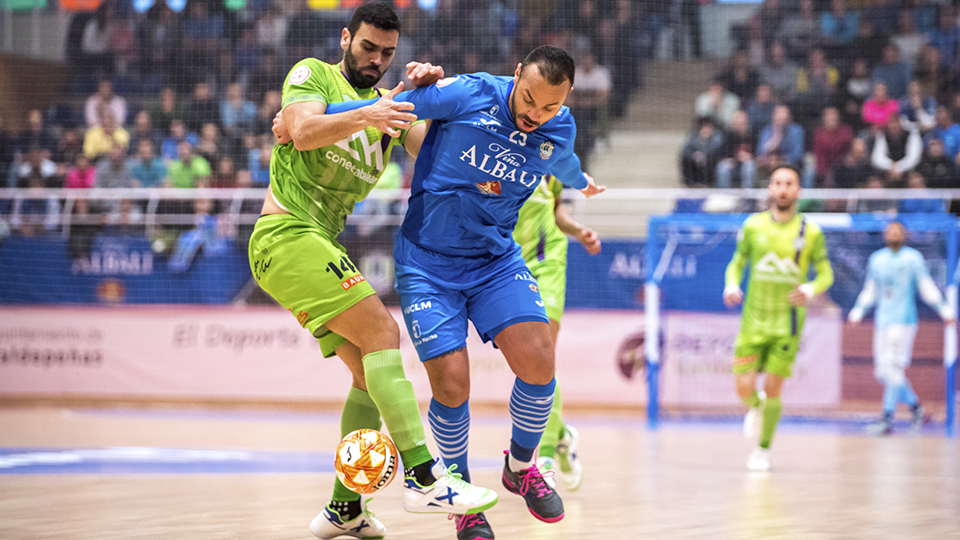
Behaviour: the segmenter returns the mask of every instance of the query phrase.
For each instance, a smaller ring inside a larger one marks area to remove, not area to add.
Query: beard
[[[773,201],[779,212],[786,212],[790,210],[793,206],[795,201],[791,200],[787,200],[786,202],[782,202],[776,199]]]
[[[896,251],[903,247],[904,243],[903,241],[888,241],[886,244],[891,250]]]
[[[516,91],[515,89],[511,96],[510,101],[511,114],[515,115],[514,116],[514,121],[517,127],[524,132],[529,133],[521,128],[521,120],[535,127],[529,131],[531,132],[540,126],[540,123],[535,122],[530,119],[527,115],[521,115],[514,113],[517,109],[515,104],[516,96]]]
[[[344,58],[345,74],[349,82],[356,88],[361,89],[367,89],[376,85],[383,76],[378,67],[372,64],[361,69],[356,58],[352,53],[352,39],[350,44],[344,52],[343,60]],[[371,74],[368,70],[376,70],[376,75]]]

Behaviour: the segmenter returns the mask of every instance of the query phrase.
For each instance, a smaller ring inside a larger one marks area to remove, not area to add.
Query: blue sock
[[[918,398],[908,381],[906,381],[898,387],[899,392],[899,401],[900,401],[912,407],[916,406],[918,402]]]
[[[896,408],[900,392],[899,391],[899,387],[900,386],[885,382],[884,384],[883,405],[884,415],[892,415]]]
[[[468,467],[468,445],[470,421],[469,400],[457,407],[451,408],[431,399],[428,414],[428,419],[436,442],[445,466],[457,465],[454,472],[462,475],[463,480],[470,482]]]
[[[556,382],[554,378],[547,385],[536,385],[525,383],[517,377],[512,391],[509,406],[510,413],[513,424],[510,454],[517,460],[524,462],[530,462],[545,428],[552,406]]]

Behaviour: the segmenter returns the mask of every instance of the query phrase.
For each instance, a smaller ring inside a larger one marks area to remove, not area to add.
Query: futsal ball
[[[360,495],[373,493],[387,486],[392,480],[397,469],[399,456],[395,444],[386,434],[371,429],[360,429],[346,435],[341,441],[337,449],[335,464],[336,475],[344,486]]]

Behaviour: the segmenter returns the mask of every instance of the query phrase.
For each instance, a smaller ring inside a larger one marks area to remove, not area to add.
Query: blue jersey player
[[[892,222],[885,229],[884,236],[887,247],[873,253],[869,258],[865,285],[848,317],[851,323],[858,324],[862,319],[865,311],[875,304],[874,357],[875,375],[885,388],[883,399],[883,418],[867,428],[875,434],[889,434],[892,430],[893,415],[898,402],[903,402],[912,408],[914,429],[919,429],[927,418],[905,374],[906,367],[910,364],[914,339],[917,331],[918,321],[916,293],[929,305],[950,325],[956,319],[953,310],[944,300],[929,274],[922,255],[915,249],[904,246],[906,230],[900,222]]]
[[[518,66],[513,77],[498,77],[483,73],[450,77],[430,86],[399,94],[395,100],[409,102],[418,118],[432,120],[416,161],[408,210],[395,243],[396,281],[408,330],[429,377],[433,393],[428,417],[444,461],[469,480],[467,457],[469,418],[469,362],[465,346],[468,318],[485,341],[494,341],[516,376],[509,405],[513,428],[502,479],[507,490],[522,495],[532,515],[545,522],[562,520],[564,507],[557,493],[544,481],[533,459],[550,412],[554,393],[554,355],[548,321],[535,279],[531,275],[512,236],[520,208],[548,173],[590,197],[603,191],[582,170],[573,149],[576,127],[565,101],[574,83],[574,62],[562,49],[545,46],[533,50]],[[494,537],[483,513],[457,519],[458,540]],[[328,112],[339,112],[341,105],[330,105]],[[354,102],[345,106],[354,107],[365,102]]]

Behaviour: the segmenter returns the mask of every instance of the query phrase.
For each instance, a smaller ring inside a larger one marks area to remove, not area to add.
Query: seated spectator
[[[159,103],[147,109],[151,117],[151,124],[162,133],[167,133],[170,129],[171,123],[175,120],[183,122],[187,115],[185,106],[181,103],[177,101],[176,91],[170,87],[166,87],[161,90]]]
[[[937,27],[930,33],[929,40],[930,46],[939,52],[940,60],[940,66],[948,69],[953,66],[957,58],[957,51],[960,44],[960,30],[958,30],[957,17],[957,13],[950,7],[944,4],[940,9]]]
[[[727,189],[734,187],[748,189],[753,187],[754,177],[756,168],[753,153],[753,136],[750,131],[749,120],[745,111],[739,111],[734,114],[727,131],[724,135],[724,142],[720,155],[720,160],[717,166],[717,187]]]
[[[927,94],[935,97],[939,101],[944,94],[949,91],[951,84],[952,77],[949,68],[941,65],[940,56],[940,52],[934,47],[927,45],[921,51],[914,70],[915,79],[919,81]]]
[[[75,166],[70,168],[67,172],[63,187],[75,189],[88,189],[96,186],[96,169],[85,155],[81,154],[76,155]]]
[[[148,140],[155,145],[159,144],[161,140],[159,132],[153,127],[149,113],[145,110],[141,110],[135,115],[134,124],[130,131],[131,138],[129,148],[139,148],[141,140]]]
[[[869,193],[864,193],[858,202],[856,212],[861,213],[895,213],[897,209],[897,201],[889,199],[869,199]],[[874,174],[869,176],[863,186],[864,190],[874,190],[878,192],[886,188],[884,181],[879,175]]]
[[[121,127],[117,126],[113,114],[109,113],[102,109],[99,125],[89,128],[85,136],[83,145],[84,153],[91,161],[96,161],[101,157],[108,153],[115,144],[120,146],[125,152],[129,145],[130,137],[128,132]]]
[[[927,45],[929,37],[925,34],[917,31],[911,12],[907,10],[901,10],[898,16],[898,29],[896,34],[891,37],[891,43],[899,49],[901,58],[907,63],[912,70],[917,63],[922,49]]]
[[[610,72],[607,67],[598,64],[594,55],[591,51],[587,50],[579,55],[576,68],[575,79],[582,85],[578,90],[581,94],[575,97],[571,95],[568,105],[577,121],[577,136],[574,142],[575,151],[581,160],[582,169],[586,172],[591,172],[591,159],[600,130],[600,122],[603,114],[607,111],[612,83]]]
[[[919,164],[922,157],[923,147],[923,141],[918,131],[914,129],[905,130],[897,116],[888,119],[885,129],[876,135],[871,160],[874,168],[887,173],[887,179],[890,184],[903,184],[906,178],[906,174]]]
[[[740,108],[739,98],[734,94],[726,90],[720,80],[714,80],[707,91],[699,95],[695,104],[695,112],[698,117],[710,117],[714,125],[722,129],[726,128],[733,115]]]
[[[51,159],[56,163],[60,172],[57,174],[65,175],[68,169],[74,165],[78,156],[83,154],[83,138],[80,131],[76,129],[65,129],[62,133],[57,145],[56,149]]]
[[[19,166],[17,170],[17,188],[34,187],[57,188],[61,187],[60,183],[60,179],[57,175],[58,169],[55,163],[46,157],[47,152],[39,147],[34,147],[29,150]],[[39,185],[30,186],[30,181],[34,181]]]
[[[872,4],[868,5],[861,13],[861,19],[870,22],[876,32],[883,35],[892,35],[897,28],[898,20],[898,6],[894,4],[892,0],[873,0]]]
[[[262,54],[260,63],[257,70],[250,74],[248,81],[248,94],[258,99],[263,96],[266,92],[275,91],[279,93],[277,81],[284,81],[287,74],[287,70],[281,66],[278,56],[275,50],[269,49]]]
[[[260,46],[264,48],[272,48],[276,50],[280,50],[285,42],[288,26],[288,19],[282,12],[278,5],[272,3],[266,7],[256,24],[256,31],[257,41]]]
[[[794,63],[788,60],[785,49],[782,44],[775,42],[770,48],[767,62],[761,66],[759,71],[761,84],[769,85],[775,97],[781,100],[788,100],[792,98],[795,88],[798,68]]]
[[[799,69],[797,76],[796,92],[793,102],[794,110],[798,111],[796,118],[801,124],[809,126],[816,122],[817,111],[826,103],[833,103],[839,80],[839,73],[835,68],[827,64],[822,49],[814,49],[810,51],[807,65]]]
[[[42,112],[37,109],[30,109],[27,115],[27,127],[19,133],[17,144],[17,151],[25,155],[31,148],[38,148],[42,150],[45,158],[51,158],[57,146],[58,139],[53,133],[44,123]]]
[[[719,161],[723,143],[723,137],[720,131],[715,129],[712,119],[708,117],[702,117],[698,119],[695,131],[690,134],[681,152],[681,164],[682,180],[687,187],[716,187],[716,168]]]
[[[161,187],[167,175],[167,170],[161,158],[155,155],[153,143],[149,140],[143,138],[138,145],[138,151],[136,156],[128,160],[127,165],[129,174],[140,187],[151,188]]]
[[[269,171],[270,167],[270,161],[274,144],[268,137],[263,137],[263,141],[259,148],[253,148],[249,153],[249,169],[251,177],[251,185],[254,187],[264,187],[269,185],[270,175]]]
[[[756,89],[760,82],[759,75],[750,65],[749,51],[740,49],[734,52],[731,58],[729,67],[721,73],[718,78],[723,86],[738,97],[743,104],[755,95]]]
[[[874,133],[881,131],[887,125],[889,118],[897,118],[899,121],[899,104],[896,100],[889,98],[887,91],[886,85],[881,82],[874,82],[872,97],[864,102],[862,117],[865,123],[869,125]]]
[[[925,140],[926,145],[929,146],[931,140],[937,139],[943,142],[945,155],[951,159],[955,159],[960,151],[960,125],[954,122],[949,110],[944,106],[938,106],[935,112],[935,125],[926,133]]]
[[[193,131],[197,131],[201,130],[203,125],[207,123],[220,124],[220,107],[213,97],[210,85],[206,83],[198,83],[194,89],[193,99],[190,104],[186,118],[188,128]]]
[[[888,94],[892,99],[899,100],[906,96],[909,82],[912,80],[912,73],[909,65],[900,60],[900,52],[896,45],[890,44],[883,48],[882,61],[873,68],[872,75],[874,82],[881,82],[886,85]]]
[[[71,224],[67,241],[67,250],[71,260],[88,259],[96,236],[102,231],[102,217],[94,212],[90,207],[90,202],[83,198],[76,198],[71,209]]]
[[[114,144],[105,159],[100,162],[97,166],[97,187],[104,188],[130,188],[135,187],[134,180],[126,166],[126,153],[124,148],[118,144]]]
[[[834,107],[828,107],[823,111],[821,124],[815,129],[813,139],[813,153],[816,159],[816,171],[819,182],[823,184],[836,163],[842,159],[848,152],[853,138],[853,131],[850,126],[841,123],[839,111]]]
[[[813,0],[799,0],[799,12],[787,16],[779,31],[778,40],[783,43],[790,58],[799,61],[806,59],[809,51],[818,45],[821,37],[821,25],[820,18],[814,11]]]
[[[234,162],[232,158],[228,156],[224,156],[219,159],[216,172],[212,176],[209,187],[214,188],[233,188],[238,187],[237,171],[235,169]]]
[[[939,139],[931,139],[927,145],[920,163],[915,170],[924,177],[928,186],[935,189],[944,188],[955,188],[960,187],[960,176],[958,176],[957,166],[954,160],[944,154],[944,143]]]
[[[44,195],[41,189],[48,187],[47,180],[38,175],[31,175],[24,179],[25,187],[30,190],[23,197],[19,197],[15,200],[10,221],[11,229],[26,237],[36,236],[56,229],[60,220],[60,207],[57,197]]]
[[[2,115],[0,115],[0,187],[8,187],[7,182],[8,175],[11,171],[14,160],[17,143],[15,137],[7,131],[3,121]]]
[[[858,132],[864,125],[862,118],[863,105],[870,96],[873,89],[873,82],[870,76],[867,61],[861,57],[852,62],[850,74],[841,85],[839,96],[840,109],[845,122],[853,127]]]
[[[860,138],[852,139],[848,152],[839,162],[834,165],[827,182],[828,186],[839,189],[853,189],[862,187],[870,176],[874,174],[868,154],[866,141]]]
[[[101,80],[98,85],[98,91],[87,99],[85,103],[85,118],[87,127],[90,128],[100,125],[102,113],[104,109],[114,117],[115,125],[122,127],[126,121],[127,115],[127,104],[125,99],[114,94],[111,81],[107,80]]]
[[[281,98],[281,92],[274,90],[269,90],[262,94],[263,98],[257,114],[255,133],[256,135],[267,134],[271,134],[274,116],[282,109]]]
[[[169,135],[163,141],[161,147],[161,157],[165,162],[176,159],[179,155],[179,147],[181,142],[188,142],[191,146],[195,146],[199,141],[198,137],[195,133],[187,132],[184,122],[180,120],[173,120],[170,125]]]
[[[925,94],[923,88],[919,82],[915,80],[910,82],[907,97],[900,101],[900,117],[902,121],[917,129],[922,133],[932,128],[936,125],[935,115],[937,107],[937,102],[933,97]]]
[[[209,162],[204,158],[194,154],[193,146],[189,142],[183,141],[179,144],[178,159],[171,161],[168,166],[166,185],[177,188],[205,187],[212,173]]]
[[[917,31],[923,34],[928,34],[933,31],[937,24],[937,10],[938,6],[929,0],[903,0],[901,4],[901,9],[911,14]]]
[[[847,11],[845,0],[831,0],[830,5],[830,10],[821,14],[821,34],[823,42],[832,46],[836,47],[850,44],[854,39],[857,33],[859,22],[859,13],[854,11]]]
[[[111,207],[104,217],[105,230],[108,234],[116,236],[120,235],[127,236],[142,237],[145,233],[145,221],[143,213],[139,205],[130,199],[121,199]]]
[[[234,83],[227,86],[226,98],[220,104],[220,116],[225,133],[232,136],[236,137],[245,132],[253,130],[257,111],[256,105],[252,102],[245,99],[243,95],[242,86],[238,83]]]
[[[767,177],[777,167],[783,165],[790,165],[798,170],[802,170],[804,157],[804,131],[802,127],[792,121],[792,116],[789,108],[780,104],[775,108],[772,118],[771,124],[764,128],[759,137],[757,153],[757,164],[763,177]],[[804,184],[804,188],[813,187]]]
[[[751,133],[756,137],[763,128],[768,125],[772,117],[774,109],[776,105],[773,99],[770,86],[762,84],[757,87],[756,96],[747,105],[745,109],[748,115]]]
[[[202,126],[201,136],[196,146],[196,153],[205,158],[208,162],[213,163],[218,162],[221,156],[230,153],[230,149],[225,141],[220,136],[219,129],[216,124],[211,123],[207,123]]]
[[[870,66],[875,65],[881,61],[883,48],[889,43],[889,34],[881,34],[875,31],[870,22],[860,20],[856,36],[852,43],[831,49],[826,49],[833,51],[832,57],[838,59],[849,59],[862,58],[866,60]]]
[[[945,211],[945,205],[944,201],[940,199],[912,198],[906,198],[899,201],[898,210],[901,213],[939,213]],[[914,171],[909,174],[907,184],[907,188],[911,190],[926,191],[927,187],[924,177],[921,173]]]

